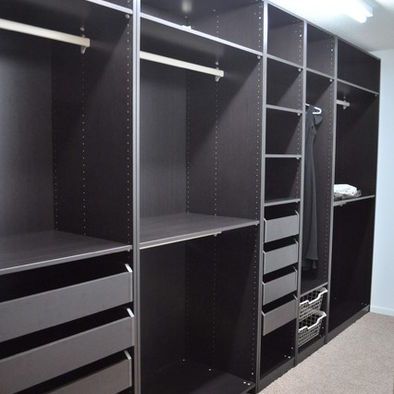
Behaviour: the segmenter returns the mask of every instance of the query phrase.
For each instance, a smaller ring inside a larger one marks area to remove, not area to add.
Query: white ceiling
[[[366,23],[362,24],[345,15],[340,15],[332,16],[319,10],[319,3],[331,1],[329,0],[315,0],[315,7],[310,7],[306,9],[303,5],[303,0],[271,0],[272,3],[276,4],[313,23],[367,50],[372,51],[387,49],[394,49],[394,0],[368,0],[365,2],[373,7],[373,17],[368,19]]]

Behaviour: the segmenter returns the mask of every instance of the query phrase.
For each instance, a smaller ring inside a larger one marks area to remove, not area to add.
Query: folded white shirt
[[[338,185],[334,185],[334,193],[338,195],[349,196],[356,196],[358,193],[358,189],[355,187],[351,185],[345,184],[336,184]]]

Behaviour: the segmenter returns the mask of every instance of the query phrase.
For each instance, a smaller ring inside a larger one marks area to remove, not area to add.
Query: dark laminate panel
[[[257,301],[254,297],[255,291],[258,285],[256,254],[256,229],[246,229],[221,235],[220,237],[194,241],[188,244],[187,253],[187,268],[188,288],[186,308],[187,324],[187,354],[192,360],[210,365],[220,370],[224,370],[247,379],[254,380],[255,366],[256,322],[258,310]]]
[[[159,65],[148,62],[142,62],[141,107],[141,213],[143,217],[157,216],[182,212],[186,211],[186,83],[184,71],[166,66]]]
[[[189,212],[209,214],[212,215],[217,213],[216,199],[217,189],[217,185],[215,182],[217,175],[216,171],[218,158],[215,149],[217,129],[216,109],[218,97],[218,91],[219,87],[213,78],[197,74],[189,77],[188,117],[187,140],[187,208]]]
[[[52,152],[51,119],[51,81],[50,44],[46,41],[9,32],[2,31],[0,39],[0,76],[1,80],[0,107],[0,237],[23,232],[48,230],[54,227],[53,200]]]
[[[83,195],[84,214],[87,235],[123,242],[131,243],[132,233],[132,129],[131,98],[132,88],[131,75],[132,53],[132,27],[125,17],[119,20],[117,13],[96,18],[94,22],[86,26],[86,35],[94,37],[93,45],[82,58],[82,84],[86,88],[85,98],[82,105],[86,116],[82,120],[81,133],[85,143],[82,147],[83,164],[82,175],[86,180],[83,191],[87,193]],[[86,127],[82,122],[86,121]]]
[[[334,77],[335,61],[335,37],[313,26],[308,25],[307,30],[307,67],[325,73]]]
[[[42,232],[4,238],[0,239],[0,274],[4,274],[68,262],[73,261],[130,250],[131,246],[123,245],[119,243],[61,232],[53,231]]]
[[[169,215],[142,219],[141,228],[141,248],[147,248],[164,244],[184,241],[189,239],[198,238],[206,236],[218,234],[223,232],[250,226],[257,226],[258,221],[249,220],[240,218],[227,217],[182,213],[181,214]]]
[[[345,84],[338,83],[338,99],[345,99],[352,104],[349,109],[344,110],[338,105],[337,124],[336,160],[335,183],[347,183],[355,186],[360,189],[364,195],[375,195],[376,187],[377,147],[378,140],[376,131],[378,127],[379,99],[373,94],[352,87]]]
[[[338,78],[339,78],[375,91],[379,91],[380,87],[380,60],[361,50],[339,39],[338,44]]]
[[[303,39],[304,25],[303,21],[269,4],[268,9],[268,53],[296,63],[302,66],[303,60]]]
[[[141,363],[142,371],[142,383],[143,391],[149,391],[150,387],[156,383],[155,374],[170,364],[179,362],[185,354],[185,244],[178,244],[141,252],[141,335],[142,357]]]
[[[256,219],[260,218],[261,160],[261,147],[262,143],[261,128],[262,119],[261,112],[261,94],[262,84],[261,80],[262,64],[255,59],[246,60],[239,58],[227,59],[228,68],[227,75],[218,85],[219,90],[217,107],[218,113],[217,142],[217,187],[216,196],[217,214],[227,216],[235,216]]]
[[[334,226],[332,272],[329,323],[329,330],[331,331],[343,323],[365,307],[369,305],[370,301],[373,246],[374,220],[374,214],[375,204],[374,200],[365,200],[355,204],[350,204],[343,207],[336,208],[334,214]]]
[[[213,9],[208,13],[202,17],[191,21],[192,27],[205,32],[232,42],[257,50],[262,51],[262,23],[263,3],[258,2],[247,4],[241,7],[233,8],[219,12]]]
[[[52,90],[53,94],[52,113],[54,164],[54,188],[56,228],[65,231],[79,233],[84,232],[82,198],[83,192],[82,169],[83,162],[82,117],[83,108],[81,104],[83,100],[82,69],[82,56],[79,48],[61,44],[53,47],[52,64],[53,68],[52,79]]]

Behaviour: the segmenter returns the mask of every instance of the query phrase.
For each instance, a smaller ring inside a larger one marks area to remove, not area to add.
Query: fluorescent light
[[[289,10],[304,16],[307,18],[319,17],[323,16],[326,18],[334,18],[343,15],[348,16],[360,23],[365,23],[369,17],[373,17],[373,9],[363,0],[323,0],[319,1],[313,0],[273,0],[273,2]]]

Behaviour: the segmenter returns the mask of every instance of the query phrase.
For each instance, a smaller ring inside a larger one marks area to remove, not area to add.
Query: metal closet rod
[[[343,109],[346,109],[350,107],[351,106],[350,102],[349,102],[345,100],[339,100],[338,98],[337,103],[337,105],[339,105],[343,107]]]
[[[207,67],[192,63],[186,62],[180,60],[159,55],[147,52],[141,51],[140,54],[140,58],[143,60],[154,62],[179,68],[185,69],[197,72],[215,76],[217,82],[219,79],[224,77],[224,71],[219,69]]]
[[[62,42],[75,45],[80,46],[83,52],[87,48],[89,48],[91,43],[89,38],[77,36],[53,30],[46,29],[31,25],[21,23],[5,19],[0,19],[0,29],[5,30],[26,34],[34,36]]]

